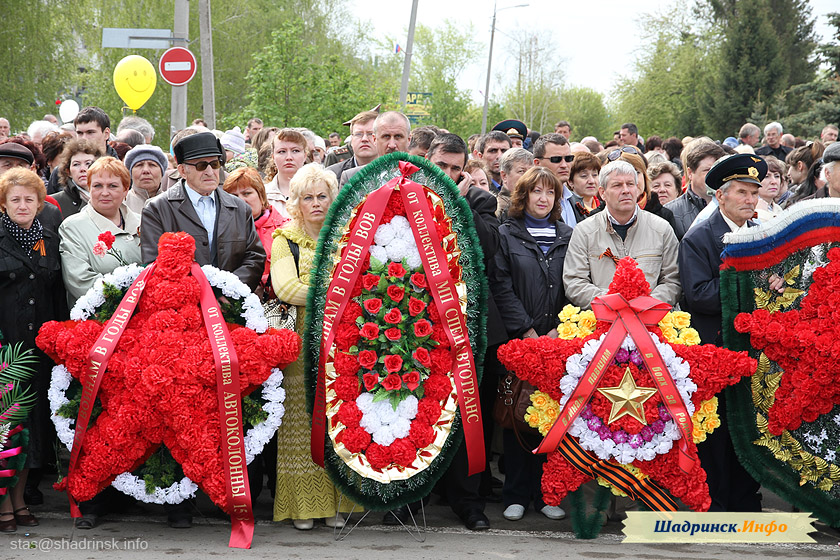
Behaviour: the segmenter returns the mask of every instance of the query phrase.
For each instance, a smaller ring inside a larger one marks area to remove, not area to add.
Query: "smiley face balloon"
[[[113,77],[114,86],[118,94],[128,107],[135,111],[142,106],[152,95],[156,86],[157,77],[155,67],[145,58],[138,55],[129,55],[120,60],[115,67]]]

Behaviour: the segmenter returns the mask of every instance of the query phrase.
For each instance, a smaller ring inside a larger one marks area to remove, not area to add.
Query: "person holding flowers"
[[[0,501],[0,532],[14,532],[18,526],[31,527],[39,524],[24,500],[24,492],[30,469],[40,469],[47,460],[51,447],[51,431],[47,393],[52,361],[35,347],[35,338],[41,325],[49,321],[65,319],[66,311],[61,276],[57,228],[61,217],[50,204],[45,208],[46,188],[40,177],[30,169],[16,168],[5,172],[0,179],[0,310],[0,332],[5,339],[2,344],[14,345],[21,342],[24,349],[34,349],[38,360],[37,371],[31,386],[36,394],[35,407],[27,424],[30,436],[25,467],[19,474],[18,481]]]
[[[104,157],[95,161],[87,171],[90,200],[78,213],[65,219],[59,229],[62,273],[67,293],[68,304],[71,308],[78,299],[89,290],[97,279],[123,265],[141,262],[141,255],[139,231],[140,218],[124,204],[131,183],[129,171],[122,162],[112,157]]]
[[[286,390],[285,413],[283,422],[278,431],[277,475],[274,506],[274,521],[292,519],[294,526],[301,530],[313,529],[315,518],[324,518],[327,526],[343,526],[343,519],[337,514],[340,496],[324,470],[313,462],[310,453],[310,436],[311,424],[306,408],[303,355],[284,371],[284,386]],[[309,164],[300,168],[289,183],[289,197],[285,207],[293,219],[275,232],[271,252],[271,281],[275,293],[282,301],[297,306],[297,332],[301,334],[305,331],[306,308],[310,274],[317,242],[328,209],[339,191],[336,176],[318,164]],[[343,511],[351,511],[354,505],[346,498],[340,503]]]
[[[554,174],[544,167],[532,167],[517,182],[511,197],[507,220],[499,229],[500,245],[495,257],[495,272],[491,280],[491,290],[510,338],[534,338],[545,335],[557,339],[556,320],[559,312],[567,302],[563,286],[563,268],[566,251],[573,230],[561,221],[560,194],[563,188]],[[509,520],[520,520],[531,503],[549,519],[562,519],[566,513],[558,506],[547,506],[542,500],[540,483],[545,456],[532,454],[521,446],[513,430],[504,430],[505,483],[503,487],[504,517]]]

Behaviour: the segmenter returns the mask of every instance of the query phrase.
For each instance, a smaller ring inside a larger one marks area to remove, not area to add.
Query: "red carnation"
[[[387,289],[387,294],[390,299],[395,302],[400,302],[403,298],[405,294],[405,289],[401,287],[394,285],[390,285]]]
[[[382,307],[382,300],[378,298],[371,298],[364,301],[364,309],[374,316],[378,314]]]
[[[413,352],[412,356],[419,364],[425,367],[430,367],[431,363],[431,359],[430,352],[425,348],[420,347]]]
[[[385,356],[384,363],[385,369],[390,373],[396,372],[400,370],[403,364],[403,360],[401,356],[392,354]]]
[[[341,375],[334,380],[333,385],[336,395],[340,400],[347,401],[354,401],[360,395],[359,380],[356,376]]]
[[[404,277],[407,272],[401,263],[395,262],[391,262],[388,266],[388,273],[391,277],[400,279]]]
[[[344,352],[338,351],[334,361],[335,370],[338,375],[355,375],[359,369],[359,362],[356,356],[351,355]]]
[[[389,447],[393,457],[393,462],[404,467],[408,467],[412,465],[416,458],[417,454],[417,449],[414,444],[410,442],[407,438],[397,438]]]
[[[388,391],[392,391],[401,389],[402,385],[402,381],[399,375],[395,373],[391,373],[384,378],[381,383],[383,387]]]
[[[431,351],[431,373],[435,374],[444,375],[448,374],[452,368],[452,352],[447,348],[440,348],[440,347]]]
[[[349,427],[341,431],[336,439],[341,443],[352,453],[359,453],[364,451],[370,445],[371,439],[371,435],[363,428],[357,426],[353,427]]]
[[[379,382],[379,375],[375,373],[367,373],[363,375],[363,382],[366,390],[369,392],[373,391],[373,390]]]
[[[375,340],[379,335],[379,327],[377,324],[368,322],[364,324],[360,331],[359,331],[361,335],[369,340]]]
[[[376,352],[369,350],[361,350],[358,355],[358,361],[361,366],[366,369],[372,369],[376,363],[378,358]]]
[[[430,426],[435,424],[439,419],[441,415],[442,409],[439,401],[428,396],[419,400],[418,405],[418,412],[415,420]]]
[[[393,308],[385,315],[384,319],[387,323],[394,324],[399,324],[402,320],[402,315],[398,308]]]
[[[407,373],[402,376],[402,379],[409,391],[413,391],[419,386],[420,380],[420,373],[416,371],[412,371]]]
[[[364,289],[368,291],[372,291],[378,286],[380,279],[380,275],[367,274],[362,277],[362,284]]]
[[[357,344],[360,337],[360,333],[358,327],[354,324],[339,324],[336,336],[336,344],[339,350],[347,351],[351,347]]]
[[[416,288],[423,289],[427,288],[428,284],[425,275],[418,272],[411,275],[410,281]]]
[[[416,316],[424,310],[426,306],[425,302],[412,296],[409,300],[409,305],[408,309],[411,316]]]
[[[336,416],[340,422],[349,428],[358,427],[363,416],[362,412],[358,407],[354,401],[346,401],[341,404],[337,413]]]
[[[105,231],[107,232],[100,233],[97,239],[105,244],[106,248],[109,250],[111,249],[115,240],[115,236],[109,231]]]
[[[422,319],[415,322],[413,326],[415,336],[419,338],[429,336],[432,332],[432,328],[431,324],[428,320]]]
[[[391,327],[385,331],[385,335],[388,340],[395,342],[401,340],[402,333],[400,329],[395,327]]]
[[[380,470],[388,466],[391,462],[391,454],[388,448],[379,444],[372,442],[367,448],[365,454],[366,457],[374,469]]]
[[[416,418],[411,423],[409,434],[409,439],[413,442],[417,449],[423,449],[432,443],[435,439],[435,432],[429,423],[425,423]]]
[[[424,383],[424,394],[439,401],[444,400],[452,391],[452,384],[450,380],[446,375],[434,374],[429,376]]]

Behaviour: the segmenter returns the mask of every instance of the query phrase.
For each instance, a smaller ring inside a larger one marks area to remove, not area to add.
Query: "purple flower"
[[[631,447],[631,448],[636,449],[640,447],[644,444],[644,442],[642,438],[639,434],[634,434],[630,439],[629,443]]]
[[[652,440],[654,433],[651,427],[647,426],[641,429],[640,434],[642,438],[643,438],[645,442],[648,442]]]
[[[629,436],[624,430],[620,430],[613,433],[613,440],[617,443],[627,443]]]
[[[587,425],[591,431],[599,431],[600,426],[601,428],[601,423],[596,420],[591,418],[591,419],[587,420]]]
[[[593,418],[593,413],[592,413],[590,405],[587,404],[583,409],[580,414],[581,417],[586,420]]]
[[[654,433],[661,433],[664,431],[665,423],[664,421],[660,420],[656,420],[651,424],[651,428]]]
[[[635,348],[630,354],[629,360],[638,367],[641,367],[643,363],[642,354]]]
[[[603,426],[597,430],[599,436],[601,440],[605,440],[610,438],[611,434],[611,432],[607,427]]]
[[[659,410],[659,415],[660,419],[666,422],[672,419],[671,415],[670,415],[664,407],[660,407]]]
[[[624,348],[620,348],[615,355],[615,360],[619,365],[623,363],[627,363],[630,357],[630,353]]]

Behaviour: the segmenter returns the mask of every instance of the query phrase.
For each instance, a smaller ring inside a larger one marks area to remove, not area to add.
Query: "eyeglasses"
[[[208,166],[215,170],[219,169],[221,166],[220,160],[214,160],[210,161],[203,161],[196,163],[183,162],[185,165],[189,165],[195,167],[198,172],[203,172]]]
[[[549,161],[554,164],[557,164],[563,161],[570,163],[574,160],[574,155],[567,155],[563,156],[554,156],[543,158]]]
[[[638,155],[640,155],[639,151],[635,147],[629,146],[625,146],[620,149],[616,149],[609,153],[607,157],[609,161],[614,161],[620,158],[622,153],[628,153]]]
[[[376,133],[372,132],[354,132],[352,135],[354,138],[361,139],[367,136],[368,137],[374,138]]]

